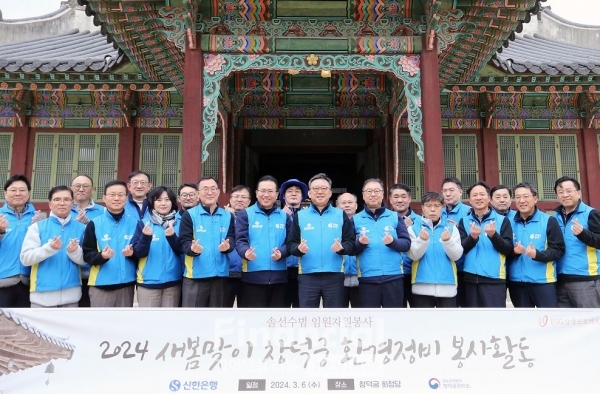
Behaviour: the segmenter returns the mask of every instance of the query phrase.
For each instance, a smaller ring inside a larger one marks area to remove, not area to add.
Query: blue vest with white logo
[[[27,203],[25,210],[21,215],[20,220],[6,203],[0,209],[0,214],[3,215],[8,222],[5,235],[0,242],[0,279],[21,275],[29,276],[31,268],[23,266],[20,259],[20,253],[23,241],[33,218],[36,212],[32,204]]]
[[[219,207],[216,210],[212,216],[200,205],[188,210],[193,223],[193,236],[203,248],[202,253],[198,256],[185,255],[184,277],[193,279],[217,277],[229,277],[229,260],[227,254],[219,251],[218,246],[226,237],[231,221],[231,213]]]
[[[360,237],[362,232],[366,233],[370,240],[364,249],[358,254],[357,259],[358,273],[359,277],[371,277],[389,275],[403,275],[403,265],[401,253],[395,251],[384,244],[382,240],[386,232],[390,234],[394,239],[397,239],[397,229],[399,218],[399,214],[386,208],[377,220],[363,210],[353,217],[355,228],[356,238]]]
[[[269,216],[255,204],[245,209],[248,216],[248,234],[249,244],[255,248],[256,259],[252,261],[242,260],[242,272],[269,271],[277,270],[278,271],[287,269],[285,258],[275,262],[271,258],[272,251],[276,247],[280,249],[285,245],[287,214],[277,207]]]
[[[152,285],[160,284],[177,281],[182,279],[183,266],[182,265],[181,256],[175,253],[171,247],[164,233],[165,229],[161,225],[151,222],[149,223],[153,231],[152,239],[148,256],[144,257],[139,260],[137,271],[137,283]],[[175,233],[179,234],[179,228],[180,220],[176,218],[174,226]]]
[[[298,211],[298,224],[300,228],[301,238],[306,240],[307,245],[309,249],[308,253],[301,257],[299,264],[299,274],[303,274],[327,272],[344,272],[343,261],[342,256],[332,251],[331,248],[336,238],[342,241],[343,211],[330,205],[329,204],[321,215],[312,204],[309,208]]]
[[[127,257],[123,256],[122,251],[130,242],[133,237],[139,217],[135,216],[130,216],[125,212],[117,223],[107,210],[103,214],[93,219],[96,238],[98,246],[99,253],[107,246],[114,250],[114,256],[105,263],[101,265],[95,265],[91,267],[88,282],[89,286],[99,286],[121,284],[134,282],[136,278],[136,266],[133,260]]]
[[[481,227],[481,233],[476,244],[464,257],[464,271],[473,274],[495,279],[506,279],[506,257],[496,250],[488,237],[484,231],[484,226],[490,222],[495,221],[497,231],[500,231],[502,225],[505,217],[491,210],[489,216],[481,223],[471,214],[463,218],[463,222],[465,231],[469,232],[471,223]]]
[[[426,221],[416,222],[413,224],[412,229],[417,236],[421,233],[422,229],[425,228],[429,235],[429,243],[425,253],[420,260],[412,262],[411,284],[442,284],[457,285],[457,272],[456,263],[449,258],[444,250],[441,238],[442,234],[448,227],[452,228],[446,218],[442,217],[439,223],[433,229],[429,227]]]

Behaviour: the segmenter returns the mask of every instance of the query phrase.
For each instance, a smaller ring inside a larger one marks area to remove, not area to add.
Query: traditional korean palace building
[[[401,181],[412,186],[417,200],[424,191],[439,190],[444,176],[459,176],[467,186],[479,180],[512,186],[524,180],[536,184],[546,207],[554,206],[554,179],[564,175],[575,176],[583,185],[583,199],[600,208],[600,197],[593,185],[599,184],[600,101],[596,90],[600,80],[600,27],[577,25],[555,15],[539,0],[132,0],[126,1],[70,0],[52,14],[26,20],[0,20],[0,184],[13,173],[24,173],[33,180],[32,200],[43,206],[52,185],[67,184],[78,173],[89,174],[100,187],[110,179],[125,179],[135,168],[149,172],[155,185],[177,186],[182,182],[196,181],[202,174],[218,177],[223,193],[238,183],[254,186],[259,177],[269,173],[281,181],[293,177],[306,181],[317,172],[326,172],[333,178],[335,191],[358,192],[366,177],[380,177],[388,185]]]

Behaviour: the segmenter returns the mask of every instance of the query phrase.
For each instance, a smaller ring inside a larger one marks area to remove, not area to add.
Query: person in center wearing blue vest
[[[220,192],[216,179],[208,176],[204,176],[199,179],[198,186],[200,204],[183,213],[180,226],[180,242],[185,258],[182,287],[182,307],[225,307],[225,290],[226,280],[229,275],[229,260],[227,254],[233,250],[235,242],[234,237],[234,216],[228,211],[218,205],[218,200]]]
[[[134,251],[133,256],[139,260],[137,271],[137,299],[139,307],[176,307],[180,305],[182,274],[181,248],[178,235],[180,220],[177,216],[177,199],[174,192],[170,188],[163,186],[158,186],[148,194],[149,218],[146,222],[139,220],[131,243]]]
[[[407,185],[402,183],[398,183],[393,185],[389,188],[388,197],[391,209],[397,212],[403,219],[405,224],[408,228],[421,220],[421,216],[412,210],[410,206],[412,200],[410,187]],[[404,299],[403,306],[406,307],[411,304],[412,296],[412,285],[411,281],[412,261],[408,256],[408,253],[402,253],[404,276]]]
[[[365,181],[362,191],[363,192],[364,208],[353,217],[356,237],[355,246],[356,262],[358,269],[359,283],[359,305],[363,308],[400,308],[404,306],[404,281],[402,253],[409,251],[411,244],[410,238],[403,218],[396,212],[382,206],[385,193],[383,182],[378,179],[372,178]]]
[[[515,307],[558,308],[556,262],[565,254],[565,243],[557,219],[537,209],[537,189],[531,184],[526,182],[517,184],[514,188],[514,195],[518,212],[512,220],[512,227],[514,235],[514,253],[507,261],[508,273],[508,287],[511,300]]]
[[[85,225],[73,219],[70,214],[73,203],[73,191],[67,186],[56,186],[50,190],[48,197],[50,212],[49,217],[33,224],[29,227],[21,249],[21,258],[23,265],[32,267],[30,279],[30,295],[31,307],[77,307],[82,294],[81,289],[81,281],[80,266],[85,265],[83,258],[83,253],[80,243],[85,229]]]
[[[298,269],[299,304],[301,308],[318,308],[322,302],[324,308],[342,308],[344,296],[344,276],[343,255],[353,255],[354,249],[354,225],[343,210],[333,207],[330,203],[332,181],[323,173],[319,173],[311,178],[309,182],[309,196],[312,204],[306,209],[302,209],[296,213],[288,235],[287,244],[288,252],[301,258]]]
[[[467,307],[487,307],[506,308],[506,257],[513,253],[513,232],[509,219],[490,209],[490,187],[484,182],[477,182],[469,188],[467,192],[472,209],[468,215],[460,220],[458,226],[461,236],[461,242],[463,247],[464,267],[465,301]]]
[[[463,188],[462,181],[455,177],[447,177],[442,182],[442,189],[441,191],[444,198],[445,208],[442,212],[442,217],[457,226],[460,220],[469,214],[471,207],[462,202]],[[456,260],[458,281],[457,296],[457,303],[459,307],[465,307],[466,305],[465,295],[464,274],[463,270],[464,264],[464,256]]]
[[[281,202],[283,210],[292,218],[301,207],[301,203],[308,198],[308,188],[306,184],[294,178],[286,181],[281,185],[280,189],[279,198]],[[286,288],[285,307],[299,308],[298,285],[298,270],[299,256],[289,255],[286,259],[288,278]]]
[[[257,184],[256,192],[257,202],[237,214],[235,229],[236,249],[242,260],[242,271],[241,278],[243,285],[244,302],[240,306],[254,308],[263,307],[281,308],[285,306],[285,297],[287,278],[287,270],[286,259],[288,254],[285,242],[288,230],[291,224],[291,219],[286,212],[277,207],[278,183],[274,177],[267,175],[260,178]]]
[[[106,209],[103,214],[94,218],[87,224],[84,234],[82,245],[85,260],[91,267],[88,282],[91,307],[132,307],[133,304],[137,262],[133,256],[133,248],[130,244],[139,219],[138,215],[132,216],[127,214],[124,207],[127,201],[127,184],[119,179],[105,183],[103,199]]]
[[[411,239],[411,247],[408,254],[413,264],[411,277],[413,294],[411,307],[418,308],[449,308],[457,306],[456,298],[457,292],[457,276],[456,261],[462,256],[463,250],[459,231],[454,225],[441,215],[444,205],[444,198],[439,192],[427,192],[422,196],[421,205],[423,214],[421,220],[408,228]]]
[[[574,178],[565,176],[556,180],[554,188],[560,205],[556,208],[553,216],[557,219],[564,237],[566,248],[564,256],[557,261],[558,283],[557,281],[558,303],[559,307],[590,308],[600,308],[600,211],[589,206],[582,201],[580,183]]]
[[[359,307],[359,289],[358,268],[356,264],[356,256],[344,255],[344,293],[344,307],[348,308],[351,306],[355,308]],[[357,200],[357,196],[351,193],[344,193],[339,195],[336,201],[336,207],[342,209],[351,220],[355,214],[358,208]]]

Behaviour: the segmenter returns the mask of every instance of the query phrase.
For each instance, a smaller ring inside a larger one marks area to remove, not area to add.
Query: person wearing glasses
[[[30,180],[25,175],[12,175],[4,184],[5,203],[0,210],[0,252],[1,256],[0,265],[0,307],[10,308],[15,307],[29,307],[29,283],[30,267],[23,266],[20,259],[20,252],[23,240],[30,225],[42,218],[29,201],[31,188]]]
[[[178,219],[180,219],[184,212],[198,205],[199,199],[197,185],[193,183],[184,183],[179,186],[178,191],[178,197],[179,209],[177,213]]]
[[[293,224],[290,229],[287,241],[288,253],[301,257],[298,269],[298,287],[300,308],[318,308],[322,302],[324,308],[343,308],[344,302],[344,276],[343,255],[352,255],[354,251],[354,225],[343,210],[333,207],[330,203],[332,181],[323,173],[319,173],[311,178],[309,182],[309,196],[311,200],[310,206],[297,212],[293,220]]]
[[[218,206],[219,190],[217,181],[213,177],[204,176],[199,179],[198,186],[200,204],[183,213],[180,225],[180,241],[182,251],[185,255],[182,289],[182,307],[225,307],[225,288],[226,280],[229,275],[229,260],[226,255],[234,249],[234,216],[223,208]]]
[[[127,185],[129,193],[125,207],[126,214],[133,216],[139,219],[146,221],[149,219],[149,214],[147,196],[152,187],[149,176],[145,171],[135,170],[129,176]]]
[[[241,279],[242,259],[235,249],[228,254],[229,262],[229,276],[227,279],[225,294],[225,307],[233,307],[237,300],[237,306],[240,307],[242,300],[242,283]],[[236,220],[237,214],[245,209],[250,205],[251,197],[251,192],[249,187],[244,185],[237,185],[232,190],[230,196],[230,202],[225,208],[234,215],[234,221]]]
[[[531,184],[527,182],[517,184],[514,188],[514,196],[518,212],[511,221],[514,237],[513,255],[507,260],[508,278],[508,287],[511,300],[515,307],[540,308],[558,308],[556,262],[565,254],[565,243],[557,219],[539,210],[536,205],[538,200],[537,189]]]
[[[459,231],[455,225],[441,215],[444,208],[444,198],[439,192],[428,192],[423,195],[421,200],[422,214],[421,220],[415,223],[408,228],[411,239],[411,247],[408,255],[412,262],[412,289],[411,308],[449,308],[457,306],[457,291],[458,281],[455,262],[462,256],[463,250]]]
[[[403,218],[396,212],[386,208],[383,204],[385,189],[383,183],[380,179],[372,178],[365,181],[362,189],[364,209],[353,216],[355,231],[355,250],[359,280],[359,305],[363,308],[400,308],[404,306],[404,279],[402,253],[409,251],[411,244],[410,238]]]
[[[595,308],[600,307],[600,274],[598,269],[600,260],[600,212],[584,203],[581,199],[581,186],[575,178],[565,176],[556,180],[554,188],[560,205],[555,209],[554,217],[557,219],[563,234],[566,247],[565,255],[557,261],[557,277],[558,307]]]
[[[86,224],[93,218],[102,214],[105,208],[95,203],[92,198],[93,193],[95,189],[92,180],[89,176],[81,174],[74,178],[71,182],[71,189],[73,192],[74,198],[71,210],[71,216],[76,220],[84,224]]]
[[[105,183],[103,199],[106,209],[102,214],[90,220],[85,229],[82,245],[85,262],[91,265],[88,282],[91,307],[132,307],[133,304],[137,262],[133,256],[133,248],[130,242],[133,237],[139,218],[138,216],[129,216],[124,209],[127,202],[127,185],[124,181],[114,180]]]
[[[308,188],[306,184],[294,178],[284,181],[280,188],[279,198],[281,202],[283,210],[292,218],[296,212],[300,209],[302,202],[308,198]],[[298,289],[298,267],[299,257],[291,255],[289,255],[286,260],[288,280],[287,281],[285,307],[299,308]]]
[[[86,225],[92,219],[100,215],[105,211],[104,207],[95,203],[92,198],[93,193],[95,189],[92,180],[89,176],[81,174],[74,178],[71,183],[71,188],[74,198],[71,210],[71,218]],[[88,281],[90,269],[88,265],[81,266],[81,280],[82,284],[81,288],[82,294],[79,303],[79,307],[89,307],[90,305]]]
[[[85,265],[83,258],[83,253],[80,243],[86,226],[73,218],[71,214],[74,192],[67,186],[55,186],[48,193],[50,213],[49,217],[33,224],[28,229],[21,250],[21,260],[24,266],[32,267],[31,274],[30,297],[31,307],[77,307],[82,294],[81,289],[81,283],[80,266]]]
[[[291,220],[287,214],[276,205],[278,194],[278,184],[276,179],[269,175],[259,178],[256,190],[256,203],[237,214],[236,223],[236,249],[242,260],[242,271],[241,276],[244,298],[242,306],[253,308],[284,308],[287,277],[287,271],[286,260],[288,253],[285,242]]]

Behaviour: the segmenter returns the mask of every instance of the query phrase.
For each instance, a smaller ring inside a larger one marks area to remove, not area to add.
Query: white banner
[[[159,393],[264,391],[274,393],[313,393],[340,390],[350,390],[368,393],[443,393],[448,392],[479,393],[599,393],[598,362],[600,355],[600,310],[564,309],[513,309],[491,310],[401,309],[310,309],[86,309],[44,309],[0,310],[0,393]]]

